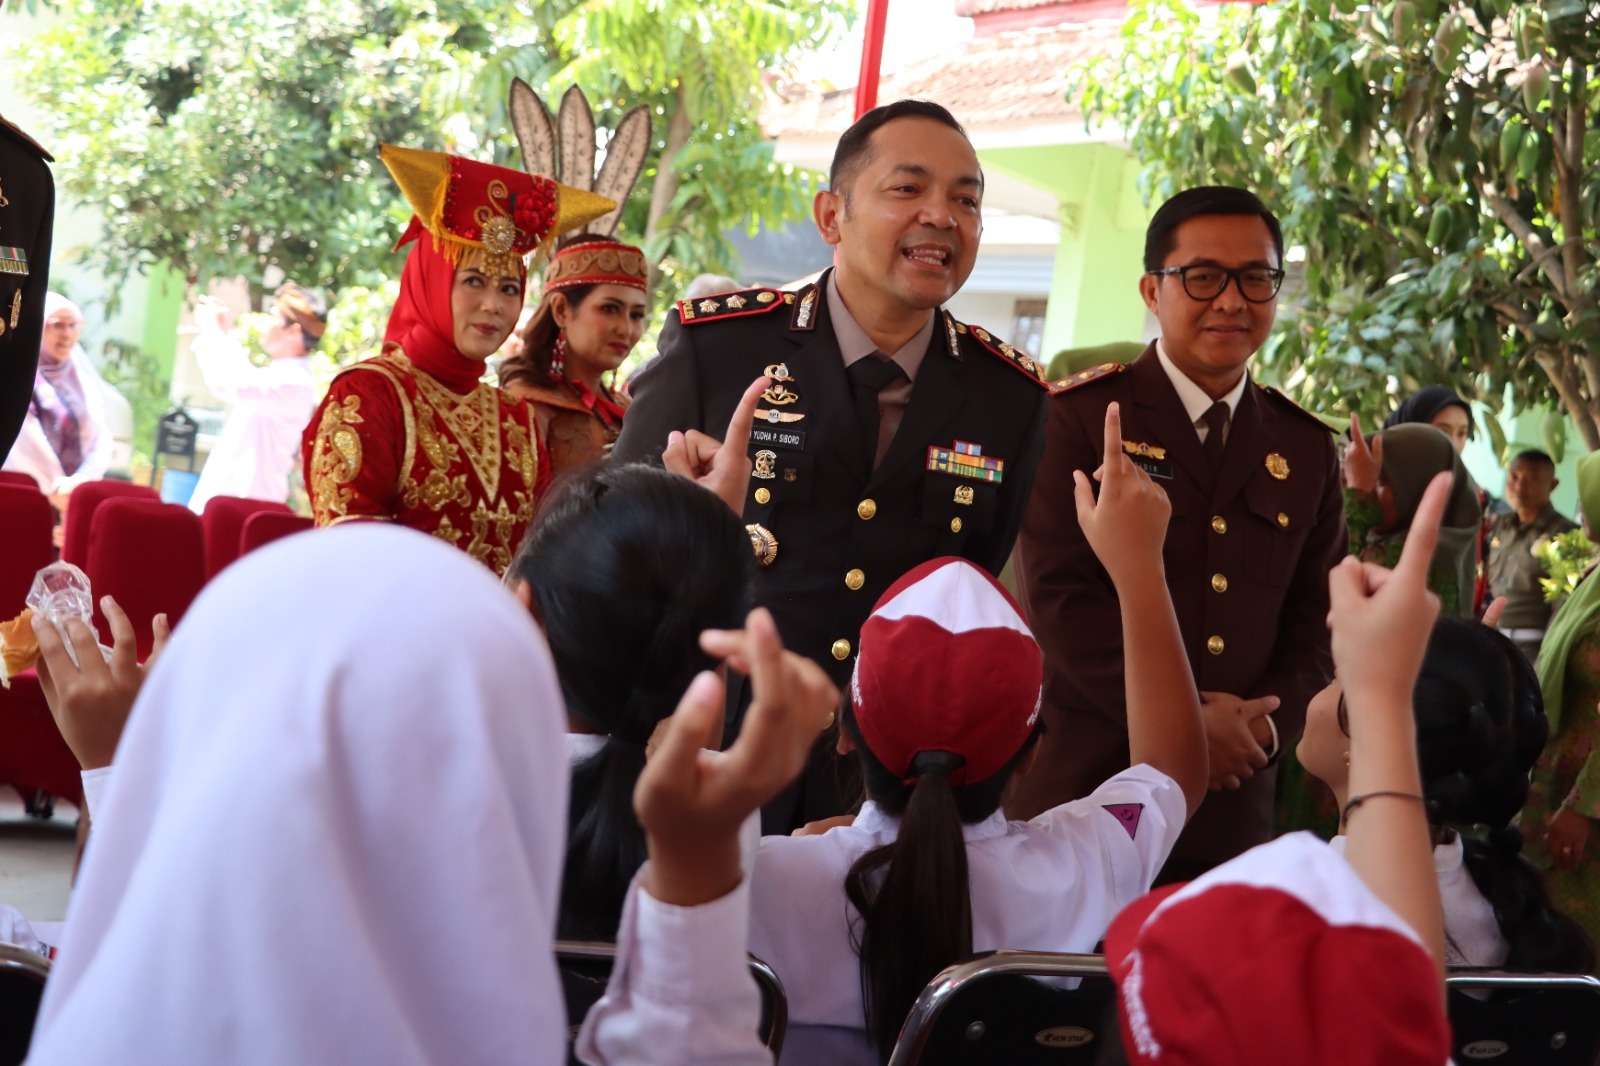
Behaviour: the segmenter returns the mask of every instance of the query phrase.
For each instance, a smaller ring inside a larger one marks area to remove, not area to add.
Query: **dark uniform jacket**
[[[1508,599],[1498,625],[1508,629],[1545,629],[1552,609],[1545,599],[1540,579],[1547,576],[1546,567],[1537,554],[1537,549],[1552,538],[1578,528],[1577,524],[1563,516],[1551,504],[1547,504],[1531,523],[1523,524],[1514,510],[1493,517],[1489,523],[1487,561],[1489,597],[1504,596]],[[1533,648],[1535,655],[1540,641],[1529,641]]]
[[[776,559],[757,573],[756,600],[772,611],[787,648],[819,662],[842,689],[847,685],[859,630],[881,593],[909,568],[938,556],[962,556],[997,574],[1011,552],[1043,443],[1046,389],[1034,361],[980,329],[957,323],[942,309],[898,429],[878,469],[872,470],[827,305],[825,278],[794,293],[759,289],[681,303],[667,316],[657,355],[631,381],[632,400],[612,459],[658,463],[670,430],[699,429],[720,439],[745,388],[763,372],[784,379],[780,398],[793,393],[793,403],[760,403],[781,421],[757,420],[749,449],[756,472],[751,481],[743,520],[769,530],[778,543]],[[834,799],[807,800],[806,818],[842,813]]]
[[[1017,564],[1025,611],[1046,655],[1045,735],[1037,765],[1020,782],[1010,816],[1027,817],[1089,792],[1129,764],[1121,619],[1113,584],[1089,547],[1076,520],[1071,473],[1100,466],[1106,406],[1120,402],[1125,450],[1166,490],[1173,508],[1164,548],[1165,573],[1197,688],[1249,698],[1277,694],[1280,751],[1293,746],[1302,732],[1306,703],[1333,673],[1327,627],[1328,571],[1344,552],[1345,526],[1332,432],[1280,394],[1248,381],[1231,420],[1220,472],[1214,475],[1191,421],[1151,345],[1132,365],[1106,364],[1053,385],[1046,450],[1018,543]],[[1238,792],[1210,792],[1175,848],[1169,869],[1191,872],[1219,863],[1269,838],[1276,772],[1259,770]]]
[[[26,414],[32,396],[43,325],[45,297],[48,288],[55,188],[47,162],[53,158],[26,134],[0,117],[0,460],[10,451]]]

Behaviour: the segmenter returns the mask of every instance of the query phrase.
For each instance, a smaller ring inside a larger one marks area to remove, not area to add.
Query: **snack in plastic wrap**
[[[93,630],[93,602],[89,578],[71,563],[55,562],[40,570],[36,575],[26,599],[27,608],[16,618],[0,625],[0,650],[3,654],[3,663],[0,667],[0,684],[9,689],[9,679],[36,664],[40,652],[31,627],[31,618],[36,614],[60,627],[68,618],[77,617]],[[67,653],[76,666],[77,661],[72,642],[65,641]]]

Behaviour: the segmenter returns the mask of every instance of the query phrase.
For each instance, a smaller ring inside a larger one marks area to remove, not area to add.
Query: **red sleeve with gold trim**
[[[315,525],[320,527],[358,518],[394,520],[399,512],[398,485],[405,430],[395,389],[381,374],[352,368],[336,377],[305,430],[302,442],[304,475]]]

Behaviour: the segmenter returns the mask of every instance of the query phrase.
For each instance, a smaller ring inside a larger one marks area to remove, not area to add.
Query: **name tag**
[[[1172,463],[1141,456],[1129,456],[1133,463],[1153,478],[1158,479],[1171,480],[1174,476]]]
[[[804,450],[806,434],[803,430],[754,425],[751,430],[750,445],[795,450]]]

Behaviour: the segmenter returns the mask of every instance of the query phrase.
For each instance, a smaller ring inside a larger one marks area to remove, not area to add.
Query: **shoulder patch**
[[[54,162],[54,157],[33,138],[24,131],[0,115],[0,132],[8,133],[21,142],[26,147],[38,154],[45,162]]]
[[[1330,434],[1336,434],[1340,431],[1329,424],[1320,417],[1302,407],[1274,386],[1261,386],[1261,391],[1290,411],[1309,421]]]
[[[786,305],[786,294],[780,290],[768,288],[756,288],[679,301],[677,307],[682,324],[688,325],[730,318],[766,313]]]
[[[1067,392],[1094,381],[1111,378],[1128,371],[1127,364],[1107,362],[1073,374],[1050,384],[1049,389],[1052,396]]]
[[[1037,386],[1043,388],[1049,386],[1044,377],[1044,367],[1020,349],[995,337],[979,326],[955,322],[954,327],[958,334],[969,334],[991,353],[1021,373]]]

